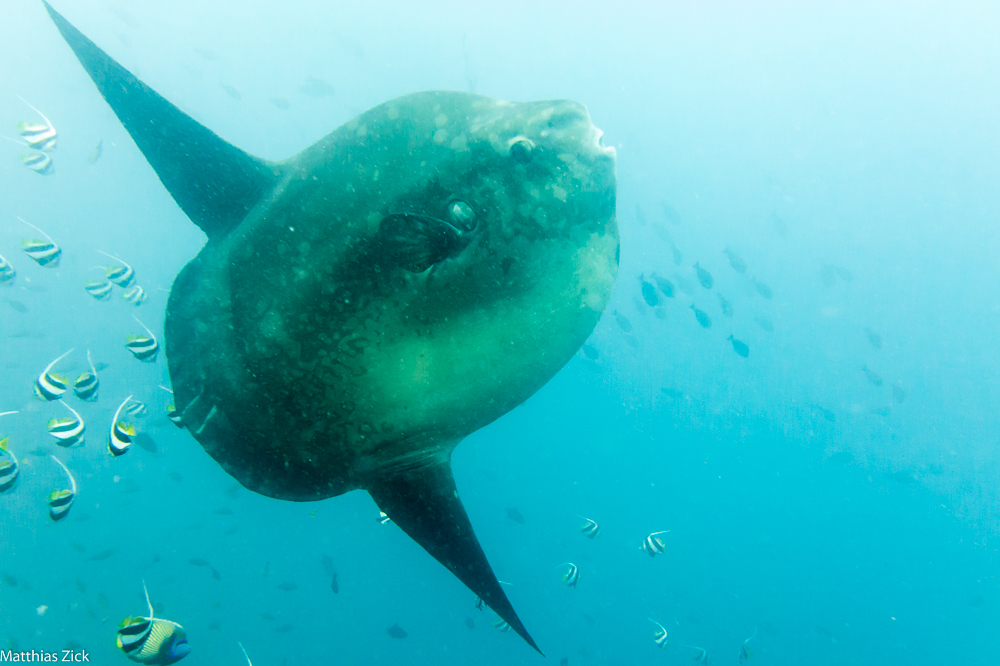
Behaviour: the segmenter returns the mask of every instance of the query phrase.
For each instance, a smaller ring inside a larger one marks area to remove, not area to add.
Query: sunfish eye
[[[476,224],[476,214],[472,207],[465,201],[455,200],[449,204],[447,208],[449,218],[455,226],[464,230],[472,230]]]
[[[535,144],[530,140],[522,136],[513,138],[510,142],[509,154],[516,162],[524,164],[531,160],[531,154]]]

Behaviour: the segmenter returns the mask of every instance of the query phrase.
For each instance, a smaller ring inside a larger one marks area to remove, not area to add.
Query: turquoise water
[[[716,664],[737,663],[742,642],[753,634],[751,664],[995,663],[1000,612],[996,547],[998,524],[997,356],[998,146],[997,9],[981,4],[773,5],[753,11],[725,3],[690,9],[633,4],[329,6],[325,3],[112,4],[56,4],[79,29],[168,99],[235,145],[268,159],[285,159],[376,103],[420,89],[455,89],[518,100],[568,98],[582,101],[617,152],[621,267],[612,303],[583,352],[527,403],[463,441],[454,454],[455,478],[478,535],[517,612],[550,661],[577,664],[687,663],[701,646]],[[139,318],[159,335],[172,278],[201,248],[205,236],[180,212],[37,3],[8,8],[0,25],[0,128],[10,137],[21,120],[39,120],[17,94],[42,111],[60,132],[54,174],[42,177],[22,167],[13,143],[0,152],[0,251],[19,271],[13,287],[0,287],[1,412],[0,429],[23,464],[18,485],[0,495],[0,650],[86,649],[96,663],[125,663],[114,636],[123,617],[145,613],[144,580],[158,615],[184,625],[193,650],[183,663],[242,664],[241,642],[255,664],[333,663],[526,664],[542,660],[514,634],[498,632],[467,589],[395,526],[377,524],[378,509],[363,491],[308,505],[274,501],[242,489],[189,436],[166,420],[167,363],[137,364],[121,344]],[[104,364],[98,403],[69,402],[88,422],[87,445],[64,452],[53,445],[44,424],[66,410],[31,397],[31,382],[49,361],[75,346],[61,369],[73,378],[86,369],[85,351]],[[149,296],[141,306],[95,301],[80,288],[100,250],[128,258]],[[104,446],[104,430],[118,401],[133,392],[151,411],[137,422],[156,444],[112,460]],[[16,215],[46,230],[65,251],[59,269],[37,267],[17,248],[30,233]],[[46,497],[66,482],[52,452],[74,470],[80,491],[66,520],[50,522]],[[674,297],[647,304],[639,280],[654,274],[674,284]],[[663,529],[666,552],[652,559],[638,549],[645,535]],[[581,514],[599,521],[603,534],[592,542],[579,532]],[[581,567],[576,590],[560,580],[563,561]],[[669,630],[669,646],[657,648],[649,617]],[[695,261],[713,276],[712,289],[699,285]],[[732,268],[726,249],[745,259],[745,274]],[[729,335],[749,345],[748,358],[735,354]],[[691,304],[710,316],[711,328],[699,326]]]

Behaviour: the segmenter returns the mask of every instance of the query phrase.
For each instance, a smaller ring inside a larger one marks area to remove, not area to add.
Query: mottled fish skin
[[[449,455],[463,438],[515,408],[542,387],[572,358],[593,331],[610,298],[618,269],[615,155],[581,103],[564,100],[514,103],[467,93],[434,91],[410,94],[373,107],[289,160],[272,164],[224,142],[141,84],[46,4],[49,15],[180,207],[206,232],[210,240],[174,281],[167,306],[165,348],[175,400],[186,428],[221,466],[250,490],[285,500],[319,500],[360,488],[368,490],[382,510],[481,596],[531,645],[537,648],[500,588],[455,491]],[[155,108],[156,131],[140,117]],[[290,423],[312,423],[312,428],[289,428]],[[308,92],[327,88],[312,80]]]

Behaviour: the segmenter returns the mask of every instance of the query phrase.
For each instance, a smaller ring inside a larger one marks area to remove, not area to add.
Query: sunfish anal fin
[[[445,566],[502,618],[532,647],[542,655],[540,650],[518,617],[495,575],[473,530],[471,523],[458,495],[449,463],[437,463],[395,472],[367,484],[367,489],[378,506],[395,523],[430,554]]]
[[[184,113],[125,69],[80,32],[43,0],[46,9],[64,38],[175,201],[191,220],[211,238],[222,236],[240,223],[263,195],[274,187],[281,175],[278,167],[243,151],[228,143]]]

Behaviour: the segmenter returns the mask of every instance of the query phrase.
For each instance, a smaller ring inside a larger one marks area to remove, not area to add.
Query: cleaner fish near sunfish
[[[172,283],[164,324],[164,348],[179,421],[218,463],[248,489],[279,500],[317,501],[358,489],[367,490],[383,513],[452,572],[500,616],[502,622],[538,650],[495,577],[459,497],[450,465],[452,451],[464,438],[520,405],[551,379],[581,348],[606,308],[618,271],[615,150],[605,146],[584,105],[571,101],[508,102],[463,92],[428,91],[401,96],[368,110],[288,160],[273,162],[257,158],[222,140],[137,79],[45,3],[52,20],[177,204],[208,237],[206,245]],[[139,360],[157,340],[132,339],[128,348]]]

